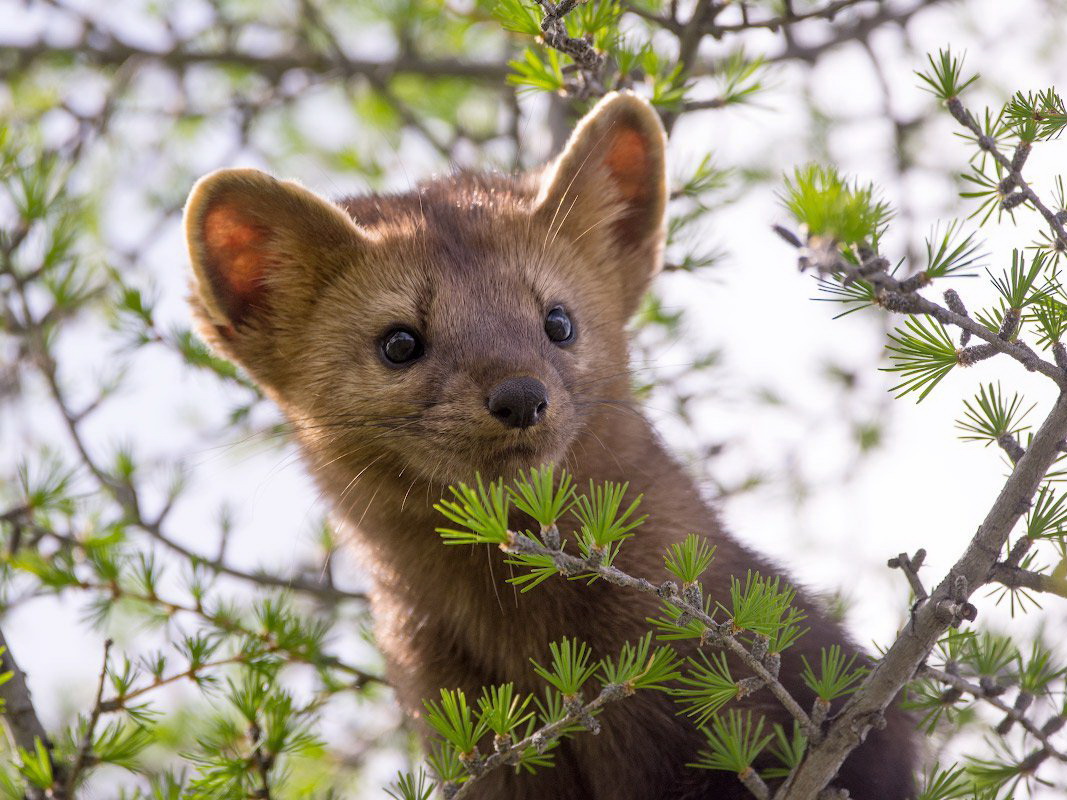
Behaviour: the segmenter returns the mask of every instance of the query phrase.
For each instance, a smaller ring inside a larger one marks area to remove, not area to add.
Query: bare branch
[[[697,0],[689,21],[680,33],[678,63],[680,69],[678,80],[682,82],[693,70],[694,64],[704,32],[705,27],[722,8],[722,4],[713,3],[708,0]],[[671,132],[680,112],[670,112],[663,115],[663,120],[666,131]]]
[[[923,548],[916,552],[915,557],[910,557],[905,553],[901,553],[896,557],[889,560],[886,565],[892,568],[899,568],[906,576],[916,597],[917,602],[922,602],[928,598],[928,594],[917,573],[926,557],[926,552]]]

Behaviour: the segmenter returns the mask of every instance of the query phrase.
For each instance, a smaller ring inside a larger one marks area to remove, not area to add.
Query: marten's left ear
[[[310,309],[330,281],[363,258],[368,248],[366,238],[342,209],[298,185],[252,169],[224,169],[205,176],[194,187],[185,208],[185,229],[194,274],[192,303],[199,334],[220,353],[242,364],[260,378],[285,342],[301,341]]]
[[[535,213],[555,232],[566,231],[574,241],[589,236],[606,241],[617,250],[612,254],[630,311],[634,309],[661,264],[667,196],[665,158],[665,134],[658,115],[647,101],[630,92],[608,94],[580,121],[561,156],[549,168],[543,180]]]

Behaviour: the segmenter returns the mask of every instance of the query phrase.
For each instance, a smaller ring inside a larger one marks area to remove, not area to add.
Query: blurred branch
[[[373,683],[387,683],[382,677],[366,671],[328,653],[321,654],[321,658],[311,658],[312,654],[287,648],[267,631],[256,630],[243,624],[224,608],[213,610],[201,597],[191,604],[163,597],[154,591],[130,588],[115,580],[106,583],[78,578],[62,587],[100,593],[114,600],[127,599],[159,608],[168,618],[180,613],[190,615],[229,633],[245,636],[260,641],[269,652],[285,652],[296,660],[306,663],[334,668],[352,676],[351,688],[358,689]],[[103,711],[110,712],[122,707],[125,702],[158,687],[186,678],[192,679],[205,670],[222,665],[244,661],[245,655],[239,655],[193,665],[187,670],[166,676],[159,676],[149,685],[122,694],[100,704]],[[38,527],[28,520],[22,522],[13,516],[12,522],[24,524],[34,535],[35,542],[47,538],[65,547],[80,551],[79,563],[89,563],[89,553],[84,542],[75,536],[49,528]],[[37,546],[32,541],[25,546]]]
[[[224,560],[207,557],[197,553],[173,539],[162,529],[162,521],[165,511],[152,520],[144,514],[138,493],[133,485],[122,481],[107,473],[90,454],[80,431],[81,416],[72,411],[59,384],[54,361],[48,351],[39,351],[42,355],[38,360],[58,409],[65,422],[70,437],[84,464],[105,490],[118,502],[132,522],[156,541],[194,563],[202,565],[215,572],[257,584],[298,591],[328,603],[343,601],[366,601],[364,593],[342,590],[323,581],[311,581],[299,576],[282,576],[262,571],[246,571],[233,566]]]
[[[263,733],[258,724],[252,723],[249,727],[249,739],[256,744],[250,757],[260,781],[260,785],[254,796],[260,800],[272,800],[272,796],[270,780],[270,771],[274,764],[273,754],[264,752],[263,741]]]
[[[200,603],[185,603],[151,594],[140,593],[118,585],[81,581],[75,588],[85,591],[99,592],[115,599],[128,599],[159,608],[170,618],[178,614],[187,614],[200,619],[221,630],[260,642],[267,653],[283,653],[298,662],[335,669],[350,676],[352,680],[345,688],[361,689],[370,684],[387,685],[387,681],[380,676],[368,672],[330,653],[314,654],[288,647],[269,631],[253,629],[228,614],[226,609],[214,611]],[[247,659],[247,654],[238,654],[232,657],[196,664],[181,672],[156,678],[149,684],[119,695],[101,703],[101,711],[110,712],[120,709],[130,700],[160,687],[186,678],[194,679],[207,669],[231,663],[244,663]]]
[[[90,453],[80,428],[86,414],[73,411],[59,382],[56,364],[24,298],[24,324],[28,332],[33,332],[32,349],[36,356],[35,362],[45,379],[53,400],[64,422],[71,441],[87,469],[122,508],[130,521],[162,545],[195,563],[200,564],[213,571],[253,583],[298,591],[328,603],[343,601],[365,601],[365,594],[341,589],[322,581],[311,581],[299,576],[282,576],[260,571],[246,571],[233,566],[225,561],[200,555],[170,537],[161,526],[166,509],[154,518],[148,518],[143,510],[139,496],[134,486],[108,473]]]
[[[108,672],[110,650],[114,642],[110,638],[105,641],[104,646],[103,662],[100,673],[95,698],[74,763],[67,777],[66,786],[66,792],[73,798],[79,776],[84,768],[88,764],[92,751],[93,737],[103,709],[103,694]]]
[[[669,15],[659,14],[646,7],[639,2],[630,2],[623,0],[622,5],[627,12],[643,19],[676,35],[680,35],[684,29],[684,25],[673,15]],[[672,6],[676,12],[676,7]]]
[[[904,26],[918,13],[934,5],[944,4],[947,0],[918,0],[914,5],[901,9],[893,9],[889,3],[879,2],[876,12],[833,27],[829,35],[819,43],[811,45],[801,44],[790,38],[782,51],[767,58],[768,62],[778,62],[798,60],[812,65],[825,53],[847,43],[866,40],[874,31],[890,25]]]
[[[681,111],[684,112],[718,109],[725,107],[729,102],[723,97],[710,98],[712,99],[687,101],[683,102],[681,106]]]
[[[36,713],[25,678],[25,674],[17,664],[11,649],[1,629],[0,631],[0,648],[4,649],[0,657],[0,667],[4,672],[9,671],[13,674],[10,680],[0,685],[0,696],[4,701],[4,716],[7,720],[14,740],[17,746],[32,751],[36,739],[50,746],[48,737]]]
[[[713,3],[709,0],[697,0],[689,21],[679,32],[678,76],[677,81],[681,85],[694,70],[694,64],[704,32],[704,26],[726,5]],[[669,134],[682,111],[698,110],[701,106],[693,105],[691,100],[689,105],[683,105],[681,110],[664,114],[663,121],[666,130]],[[722,105],[706,105],[705,108],[718,108]]]
[[[0,631],[0,669],[11,674],[10,679],[0,684],[0,697],[3,701],[3,715],[16,746],[30,753],[34,752],[38,741],[44,746],[52,763],[53,776],[61,772],[52,758],[52,744],[38,716],[32,701],[25,674],[16,662],[10,647],[1,629]],[[35,790],[36,796],[42,798],[46,796],[41,790]],[[61,794],[52,795],[60,800],[66,795]]]
[[[169,50],[153,50],[124,42],[116,38],[100,43],[95,38],[69,46],[54,46],[45,41],[0,44],[0,77],[11,75],[42,62],[55,61],[65,63],[74,60],[98,67],[120,67],[132,59],[181,71],[195,66],[244,67],[275,81],[289,71],[298,70],[341,78],[372,77],[382,81],[400,73],[430,78],[460,78],[494,85],[503,83],[508,71],[504,63],[466,61],[455,58],[426,58],[410,53],[388,60],[359,59],[335,53],[293,52],[261,55],[234,48],[221,48],[213,50],[189,50],[180,42]]]
[[[845,10],[861,4],[874,2],[878,5],[885,5],[884,0],[834,0],[820,7],[802,12],[792,11],[791,3],[787,3],[787,12],[763,19],[749,19],[747,9],[744,4],[740,4],[742,21],[734,24],[720,24],[713,22],[704,26],[703,32],[717,38],[729,33],[761,28],[776,31],[788,25],[811,19],[826,19],[832,21],[836,15]],[[728,7],[730,3],[725,2],[717,4],[716,13]]]

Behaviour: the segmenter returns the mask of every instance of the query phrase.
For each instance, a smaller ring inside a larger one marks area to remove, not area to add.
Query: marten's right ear
[[[280,181],[255,169],[224,169],[200,178],[190,193],[184,216],[187,243],[195,275],[194,306],[207,339],[241,359],[248,355],[239,340],[251,337],[261,338],[278,327],[289,327],[325,283],[360,256],[367,242],[345,211],[294,183]]]
[[[667,199],[665,156],[666,136],[657,113],[647,101],[631,92],[607,94],[578,124],[563,152],[544,176],[535,212],[554,236],[562,231],[574,240],[603,242],[612,250],[603,260],[612,265],[612,278],[620,283],[627,312],[633,312],[653,276],[660,268],[664,237]]]

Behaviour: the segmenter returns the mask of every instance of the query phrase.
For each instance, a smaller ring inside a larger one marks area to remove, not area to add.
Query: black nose
[[[548,395],[546,386],[537,379],[529,377],[508,378],[499,384],[488,394],[487,405],[490,413],[506,425],[513,428],[527,428],[536,424],[544,415],[548,406]]]

